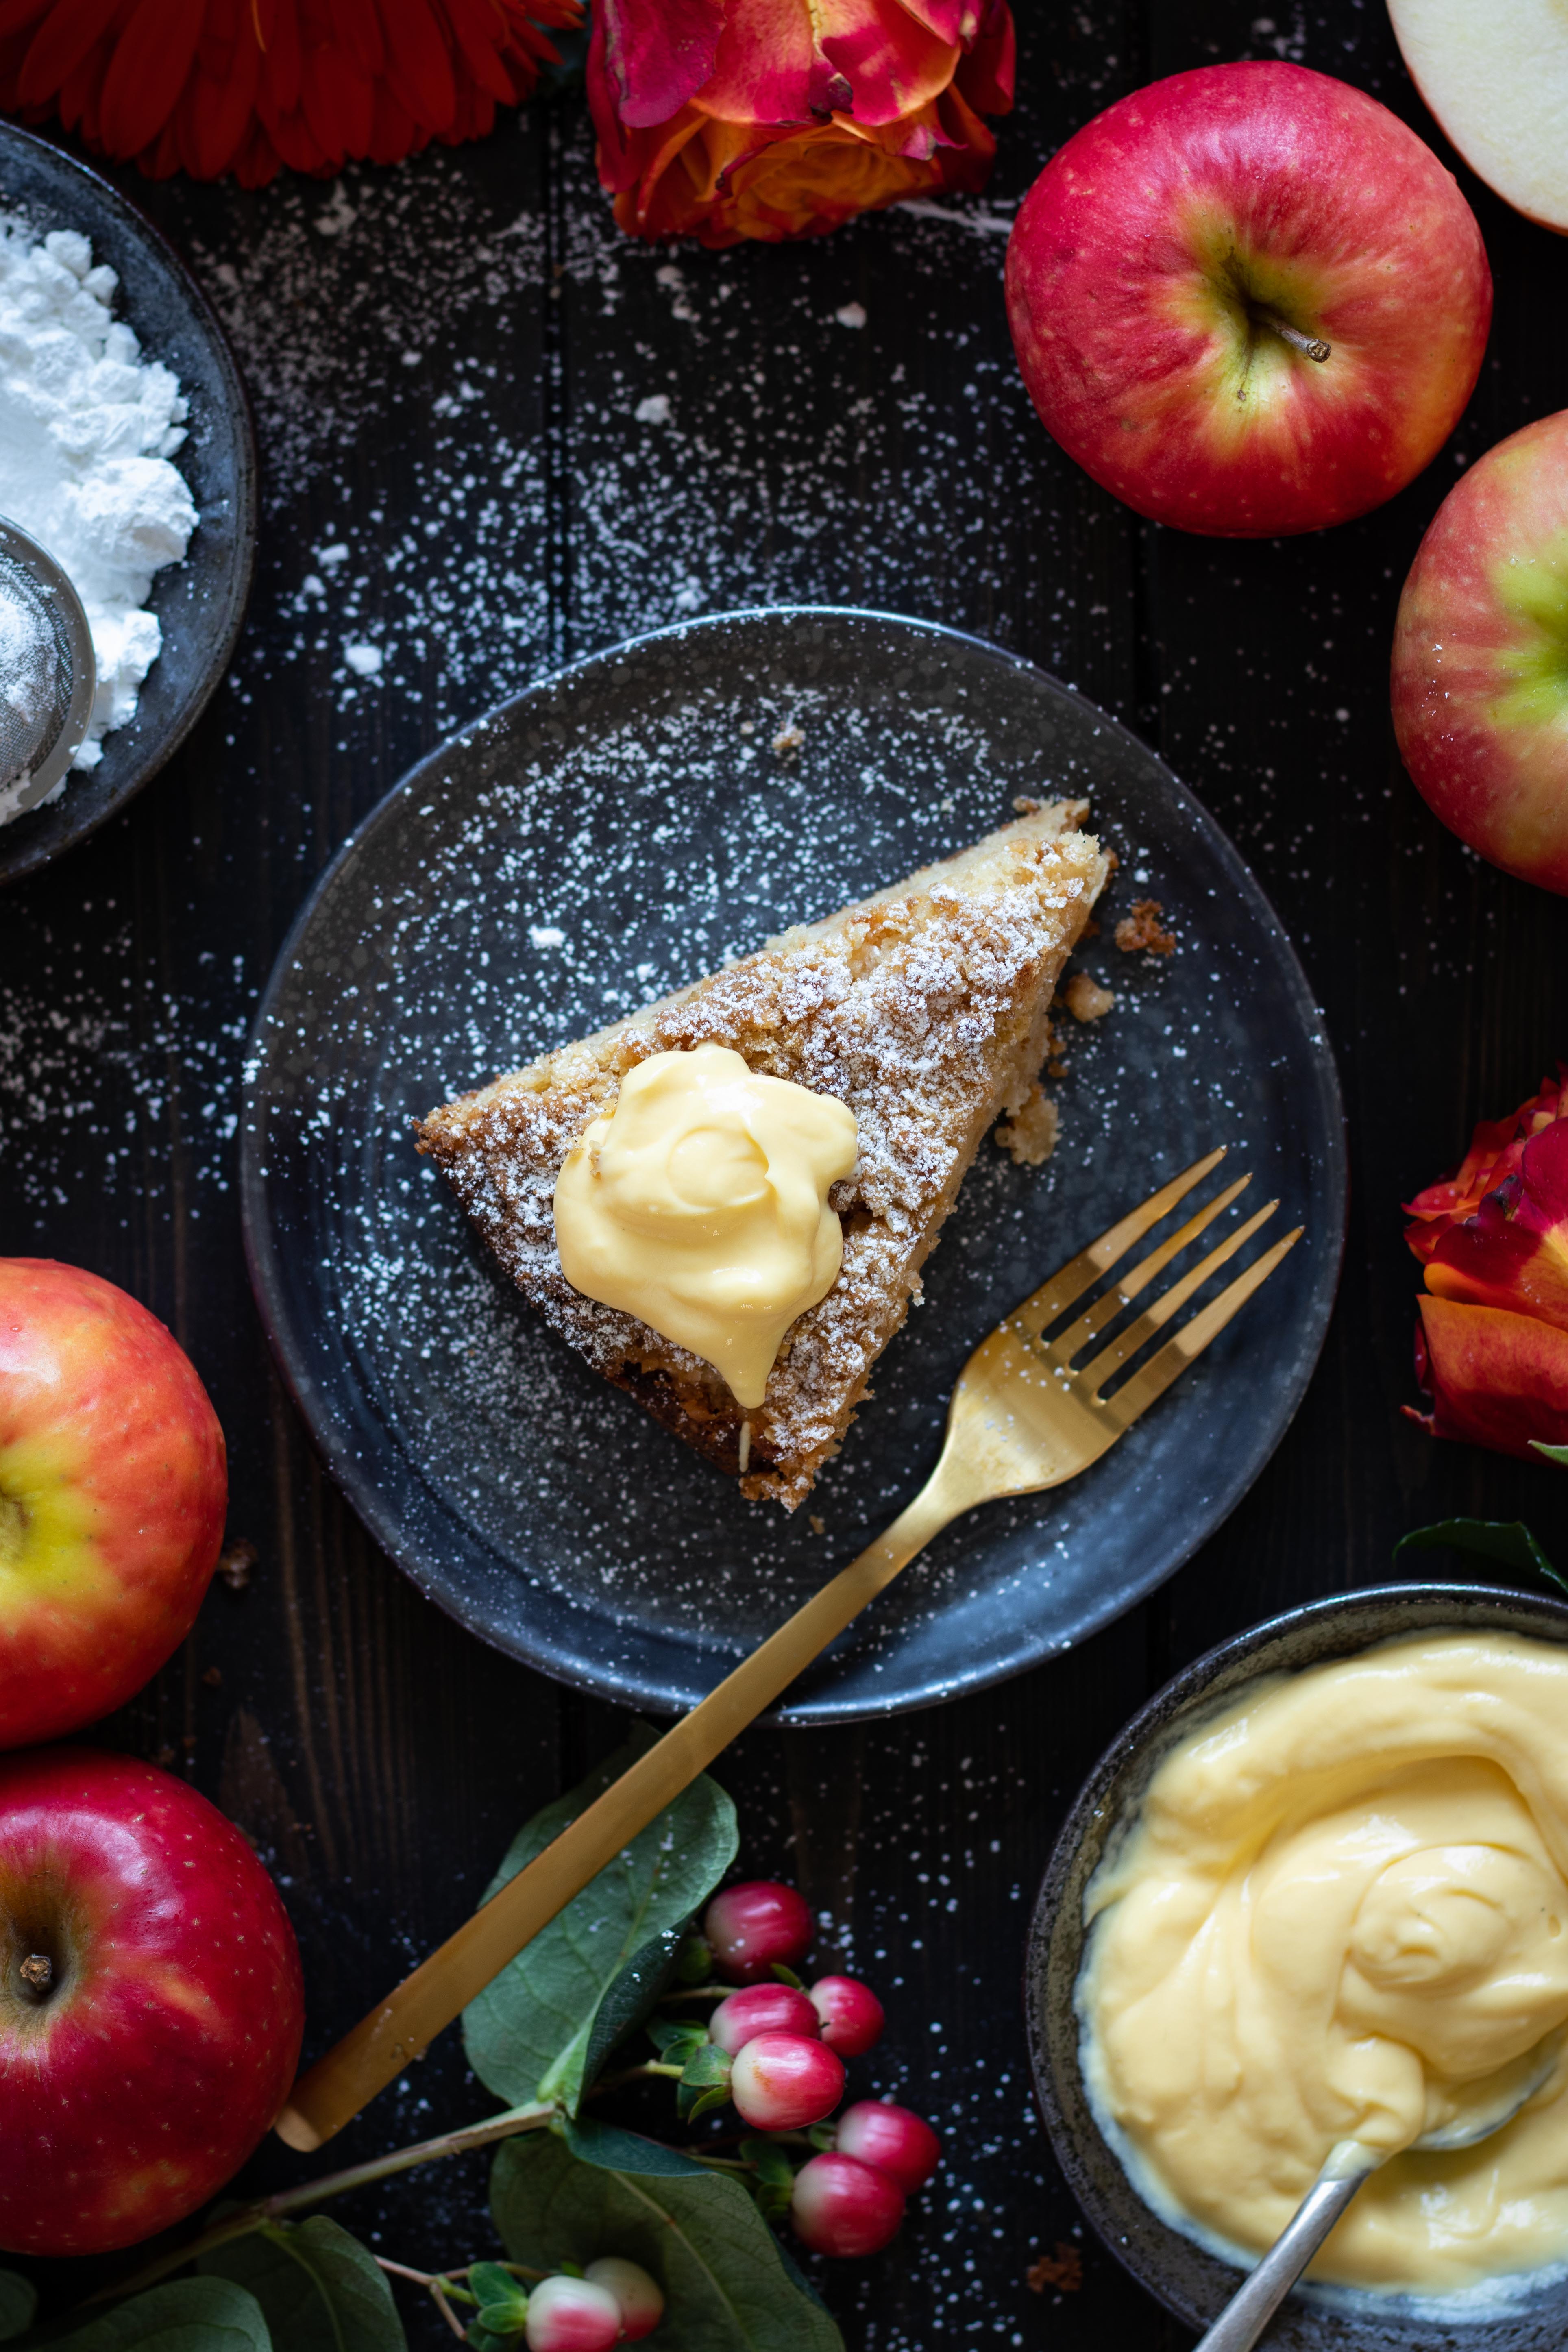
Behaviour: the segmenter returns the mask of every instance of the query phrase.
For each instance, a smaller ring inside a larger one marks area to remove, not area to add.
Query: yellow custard
[[[1258,1686],[1174,1748],[1154,1770],[1137,1815],[1091,1881],[1085,1907],[1093,1926],[1077,1993],[1089,2096],[1143,2191],[1177,2228],[1253,2257],[1272,2242],[1338,2143],[1396,2152],[1527,2074],[1533,2047],[1568,2021],[1568,1649],[1510,1635],[1421,1635]],[[1448,2295],[1497,2277],[1568,2262],[1568,2066],[1561,2061],[1516,2120],[1468,2151],[1397,2155],[1371,2175],[1309,2273],[1322,2280],[1423,2295]]]
[[[553,1197],[561,1265],[568,1281],[585,1296],[631,1315],[715,1366],[742,1407],[760,1406],[779,1347],[791,1324],[831,1288],[842,1264],[842,1227],[827,1199],[831,1184],[853,1172],[858,1152],[855,1116],[839,1101],[787,1081],[753,1074],[739,1054],[724,1046],[654,1054],[627,1073],[612,1113],[591,1123],[563,1165]]]

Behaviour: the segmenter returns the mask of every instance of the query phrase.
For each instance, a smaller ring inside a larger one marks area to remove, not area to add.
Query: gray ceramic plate
[[[1025,1997],[1036,2086],[1058,2162],[1088,2220],[1131,2273],[1189,2327],[1206,2329],[1236,2292],[1242,2275],[1171,2228],[1143,2202],[1098,2127],[1081,2078],[1074,1993],[1084,1950],[1083,1896],[1113,1830],[1133,1810],[1161,1755],[1203,1715],[1257,1678],[1355,1654],[1380,1641],[1437,1628],[1518,1633],[1555,1642],[1568,1641],[1568,1603],[1548,1597],[1469,1585],[1405,1584],[1353,1592],[1313,1602],[1251,1629],[1207,1654],[1173,1680],[1136,1715],[1090,1773],[1063,1827],[1036,1904],[1026,1965]],[[1558,2352],[1568,2336],[1568,2283],[1543,2284],[1538,2298],[1505,2315],[1448,2323],[1390,2299],[1360,2296],[1331,2305],[1293,2295],[1268,2328],[1267,2352]]]
[[[1280,925],[1225,835],[1150,751],[1089,704],[1019,660],[923,622],[834,610],[774,610],[707,619],[598,655],[505,705],[416,768],[366,821],[318,885],[276,967],[254,1031],[243,1139],[243,1209],[258,1299],[291,1385],[330,1465],[376,1538],[425,1591],[489,1641],[579,1686],[660,1711],[691,1703],[906,1503],[936,1457],[950,1386],[973,1344],[1055,1266],[1205,1148],[1223,1140],[1307,1236],[1258,1303],[1100,1465],[1058,1494],[984,1508],[950,1528],[794,1695],[784,1719],[823,1722],[926,1704],[1003,1677],[1078,1640],[1152,1590],[1207,1538],[1258,1475],[1294,1412],[1321,1347],[1341,1259],[1345,1181],[1339,1088],[1318,1013]],[[843,1451],[795,1517],[755,1505],[602,1381],[526,1310],[409,1138],[410,1117],[975,837],[1009,815],[1016,793],[1082,793],[1124,862],[1109,918],[1144,895],[1160,899],[1181,943],[1171,958],[1123,957],[1104,936],[1085,959],[1119,992],[1116,1011],[1070,1038],[1059,1150],[1042,1170],[1021,1170],[987,1141],[931,1264],[925,1302],[889,1349]],[[791,727],[805,738],[792,755],[772,746]]]
[[[190,486],[200,518],[184,562],[157,574],[149,603],[163,626],[163,646],[142,688],[133,719],[106,738],[97,768],[73,775],[59,799],[0,827],[0,883],[39,867],[110,819],[165,763],[193,727],[225,672],[241,625],[252,570],[256,532],[256,458],[248,410],[236,366],[216,318],[172,247],[111,184],[48,142],[0,121],[0,214],[23,219],[37,235],[70,227],[90,237],[96,262],[108,262],[121,278],[113,311],[137,332],[145,357],[163,361],[178,376],[190,405],[186,441],[174,459]]]

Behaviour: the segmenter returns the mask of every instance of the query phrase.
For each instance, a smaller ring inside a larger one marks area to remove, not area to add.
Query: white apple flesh
[[[1406,65],[1427,107],[1457,150],[1482,180],[1527,218],[1568,234],[1568,8],[1563,0],[1389,0],[1390,18]]]

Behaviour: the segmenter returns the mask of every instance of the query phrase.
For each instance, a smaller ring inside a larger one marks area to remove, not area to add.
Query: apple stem
[[[225,2216],[190,2241],[138,2271],[132,2277],[99,2290],[86,2299],[87,2306],[134,2294],[235,2238],[252,2233],[300,2210],[428,2162],[476,2149],[522,2132],[545,2126],[561,2112],[555,2103],[531,2103],[331,2175],[275,2194]]]
[[[1319,364],[1327,362],[1331,352],[1331,345],[1326,341],[1310,336],[1268,308],[1258,308],[1254,314],[1259,322],[1279,335],[1289,347]]]

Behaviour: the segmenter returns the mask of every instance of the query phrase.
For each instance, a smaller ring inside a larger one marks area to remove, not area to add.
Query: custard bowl
[[[1026,1960],[1025,2000],[1036,2089],[1058,2163],[1087,2219],[1133,2277],[1186,2326],[1202,2331],[1216,2318],[1240,2285],[1242,2272],[1170,2224],[1146,2202],[1096,2117],[1085,2078],[1077,1993],[1087,1945],[1085,1897],[1102,1860],[1137,1813],[1152,1774],[1174,1747],[1258,1681],[1352,1657],[1380,1644],[1425,1633],[1509,1634],[1568,1645],[1568,1601],[1507,1590],[1462,1584],[1412,1583],[1365,1590],[1310,1603],[1245,1632],[1210,1652],[1167,1684],[1128,1724],[1090,1773],[1064,1823],[1036,1903]],[[1561,2266],[1510,2275],[1499,2294],[1436,2302],[1362,2288],[1307,2285],[1293,2294],[1265,2333],[1267,2352],[1546,2352],[1568,2342],[1568,2273]]]

